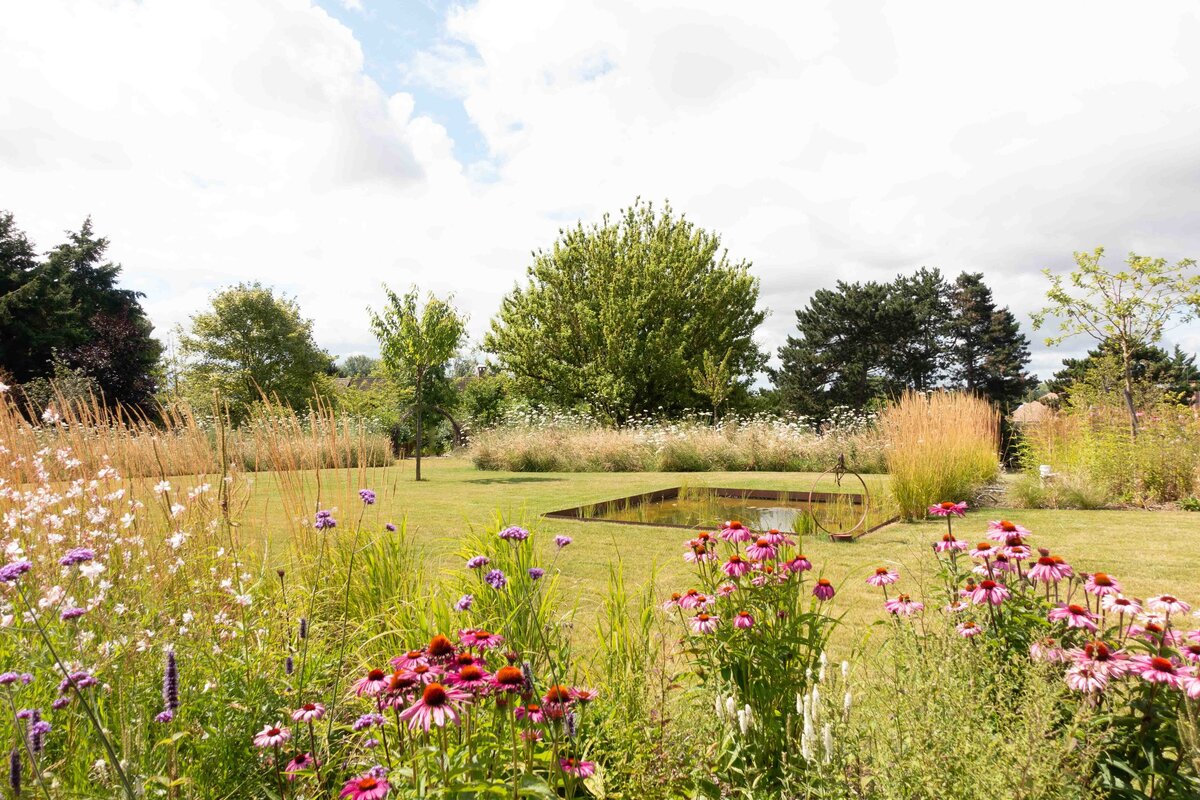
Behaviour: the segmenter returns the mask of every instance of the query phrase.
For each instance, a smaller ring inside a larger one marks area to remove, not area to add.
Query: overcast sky
[[[752,260],[770,316],[759,336],[765,348],[777,349],[813,290],[840,280],[884,278],[922,266],[985,272],[1000,302],[1012,306],[1035,343],[1034,370],[1047,375],[1074,348],[1045,349],[1028,324],[1045,291],[1040,269],[1068,270],[1073,251],[1104,245],[1115,263],[1131,250],[1175,260],[1200,256],[1200,7],[1196,2],[878,3],[481,0],[467,5],[415,0],[7,0],[0,11],[0,205],[46,250],[90,213],[163,336],[206,304],[215,288],[255,278],[296,296],[323,346],[338,355],[375,351],[364,308],[380,302],[380,282],[455,293],[476,338],[528,263],[530,250],[551,245],[559,227],[644,199],[667,200],[697,223],[719,231],[733,258]],[[1200,350],[1200,326],[1173,330],[1167,341]]]

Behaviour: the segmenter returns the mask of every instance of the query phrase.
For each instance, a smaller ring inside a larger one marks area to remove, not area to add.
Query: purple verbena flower
[[[540,580],[545,575],[545,570],[537,567],[533,567],[528,569],[527,573],[530,579],[534,581]]]
[[[485,577],[485,581],[493,588],[499,590],[504,588],[507,584],[507,579],[504,573],[498,569],[492,569]]]
[[[383,726],[386,721],[384,717],[378,713],[362,714],[352,725],[353,731],[362,731],[374,726]]]
[[[530,536],[529,531],[523,528],[516,526],[510,526],[499,532],[499,539],[510,541],[524,541]]]
[[[335,528],[337,524],[335,519],[332,517],[332,513],[328,510],[319,510],[316,514],[314,526],[317,530],[322,530]]]
[[[560,535],[554,536],[554,542],[558,549],[562,549],[571,544],[573,540],[570,536]]]
[[[367,489],[360,489],[359,495],[365,505],[373,505],[376,501],[376,494],[373,490]]]
[[[474,601],[474,596],[470,594],[465,594],[455,603],[454,607],[456,611],[463,612],[470,609]]]
[[[66,707],[70,704],[71,700],[70,696],[63,696],[54,700],[51,705],[51,708],[55,710],[60,710]]]
[[[94,559],[96,555],[94,551],[88,548],[73,548],[66,553],[59,561],[62,566],[67,567],[80,563],[88,562]]]
[[[390,522],[384,524],[385,529],[389,532],[395,532],[397,529],[396,525]]]
[[[73,685],[77,690],[96,685],[98,680],[86,671],[78,671],[71,674],[60,683],[59,688],[60,694],[65,694]]]
[[[476,570],[481,569],[489,564],[490,564],[490,558],[480,555],[471,558],[465,563],[468,569]]]
[[[0,685],[9,685],[18,681],[21,677],[18,673],[12,672],[7,672],[0,674]]]
[[[7,564],[0,568],[0,582],[9,583],[16,581],[22,575],[32,569],[32,563],[28,560],[19,560]]]
[[[86,609],[75,607],[69,608],[63,610],[60,615],[61,620],[65,621],[78,618],[82,616],[86,613]]]

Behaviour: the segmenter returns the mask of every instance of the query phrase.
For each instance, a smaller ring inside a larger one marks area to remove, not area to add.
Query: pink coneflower
[[[731,583],[724,583],[717,587],[716,593],[718,597],[726,597],[734,593],[737,587]]]
[[[1016,534],[1027,538],[1031,533],[1028,529],[1007,520],[995,520],[988,523],[988,538],[1000,542],[1006,542],[1009,535]]]
[[[287,765],[283,773],[289,781],[294,781],[299,773],[305,772],[314,769],[318,764],[317,760],[309,753],[302,753],[295,756]]]
[[[690,563],[705,563],[717,560],[718,558],[717,554],[709,549],[707,545],[696,540],[689,543],[689,551],[684,554],[684,560]]]
[[[960,599],[959,600],[955,600],[945,606],[943,609],[946,613],[953,614],[960,613],[967,610],[970,606],[964,601]]]
[[[517,706],[514,712],[516,719],[520,720],[524,720],[531,724],[541,724],[545,719],[545,712],[540,704],[533,703],[526,704]]]
[[[986,603],[998,607],[1011,594],[1005,585],[988,579],[982,581],[971,594],[971,601],[978,605]]]
[[[910,616],[924,610],[924,605],[919,602],[911,600],[910,596],[906,594],[901,594],[894,598],[890,599],[884,603],[884,608],[892,614],[900,616]]]
[[[705,595],[699,592],[699,590],[693,588],[686,591],[683,595],[678,598],[677,603],[680,608],[691,610],[696,608],[705,599]]]
[[[539,729],[527,729],[521,731],[519,735],[521,740],[527,743],[535,743],[543,741],[544,737],[544,732]]]
[[[408,721],[410,729],[421,729],[428,732],[431,726],[444,727],[448,721],[458,725],[459,719],[455,703],[470,700],[470,695],[466,692],[433,681],[425,686],[420,698],[409,708],[400,713],[400,719]]]
[[[1101,692],[1108,686],[1108,675],[1103,671],[1092,664],[1087,664],[1077,664],[1066,671],[1064,679],[1069,688],[1075,691],[1084,693]]]
[[[507,665],[497,670],[492,677],[493,686],[499,691],[508,692],[522,692],[525,688],[525,675],[519,666]]]
[[[560,760],[560,766],[564,772],[578,778],[585,778],[595,774],[595,764],[592,762],[574,759],[575,758],[564,758]]]
[[[777,546],[783,545],[790,546],[794,545],[795,541],[793,539],[777,529],[771,529],[760,538],[764,538],[771,544]]]
[[[1196,700],[1200,700],[1200,678],[1192,677],[1186,686],[1186,694],[1189,699]]]
[[[704,634],[709,634],[716,630],[720,622],[719,617],[705,613],[701,613],[693,617],[690,623],[692,630],[697,633]]]
[[[281,726],[278,722],[273,725],[266,725],[264,729],[254,736],[253,743],[260,748],[267,748],[280,746],[285,743],[292,737],[289,729]]]
[[[375,696],[387,686],[387,674],[384,670],[378,669],[372,669],[363,677],[356,681],[353,687],[353,691],[359,696]]]
[[[1047,616],[1050,621],[1065,621],[1068,628],[1077,628],[1095,632],[1097,628],[1094,615],[1086,607],[1074,604],[1059,604],[1056,608],[1052,609]]]
[[[459,638],[464,647],[475,648],[483,650],[496,648],[503,644],[505,638],[501,635],[496,633],[492,633],[482,629],[468,629],[459,631]]]
[[[1192,641],[1179,647],[1180,655],[1185,659],[1195,664],[1200,664],[1200,643]]]
[[[755,623],[753,616],[748,611],[738,611],[735,617],[733,623],[736,628],[745,629],[749,629],[753,627]]]
[[[1139,655],[1133,657],[1129,660],[1131,672],[1152,683],[1161,683],[1175,689],[1185,688],[1186,683],[1192,676],[1191,668],[1179,665],[1174,660],[1158,656]]]
[[[1031,557],[1032,551],[1028,545],[1018,543],[1016,544],[1006,544],[1003,549],[1003,557],[1015,562],[1025,560]]]
[[[967,620],[957,624],[956,629],[959,635],[968,639],[980,634],[984,631],[975,621]]]
[[[891,569],[886,567],[878,567],[871,576],[866,579],[867,584],[877,587],[882,587],[896,583],[899,579],[898,573]]]
[[[822,601],[826,601],[832,598],[835,594],[835,590],[830,581],[825,578],[818,578],[812,594]]]
[[[940,553],[952,551],[966,551],[971,548],[968,542],[955,538],[952,533],[948,532],[942,536],[940,541],[934,544],[934,548],[936,552]]]
[[[1054,663],[1064,661],[1066,658],[1065,654],[1059,645],[1059,640],[1053,637],[1046,637],[1032,643],[1030,647],[1030,655],[1033,660]]]
[[[950,501],[946,501],[935,505],[929,506],[927,510],[930,516],[941,517],[964,517],[968,506],[966,502],[955,503]]]
[[[783,563],[783,568],[790,573],[798,573],[809,570],[813,568],[811,563],[803,554],[799,554],[791,559]]]
[[[1060,563],[1050,556],[1041,556],[1029,571],[1028,576],[1031,581],[1049,584],[1056,583],[1069,577],[1070,573],[1069,567]]]
[[[752,565],[735,553],[730,556],[726,563],[722,568],[726,575],[736,578],[749,572],[752,570]]]
[[[1003,573],[1014,572],[1015,568],[1010,562],[1007,556],[1002,553],[998,553],[993,560],[988,563],[976,565],[972,570],[974,574],[984,577],[998,573]]]
[[[434,681],[437,677],[438,673],[434,668],[427,664],[418,664],[411,669],[402,672],[403,676],[414,683],[419,683],[426,684]]]
[[[1171,595],[1165,594],[1150,598],[1147,602],[1148,607],[1163,614],[1185,614],[1191,610],[1191,605]]]
[[[1081,648],[1072,649],[1065,654],[1069,659],[1080,665],[1089,665],[1105,676],[1111,678],[1121,677],[1129,671],[1128,657],[1122,650],[1113,650],[1103,641],[1096,640],[1087,643]]]
[[[338,797],[347,797],[351,800],[380,800],[387,795],[390,787],[386,779],[369,773],[352,779],[346,783]]]
[[[442,662],[451,659],[455,656],[457,651],[452,641],[446,636],[442,634],[438,634],[432,637],[426,648],[426,652],[431,662]]]
[[[319,720],[323,718],[325,711],[325,707],[319,703],[306,703],[292,713],[292,720],[299,722],[307,722]]]
[[[765,537],[759,537],[755,542],[746,548],[747,555],[753,560],[762,561],[770,560],[775,558],[777,551],[776,547]]]
[[[1122,592],[1121,585],[1104,572],[1098,572],[1087,575],[1084,588],[1087,592],[1100,597],[1104,597],[1110,595],[1118,595]]]
[[[731,542],[739,542],[752,541],[754,536],[741,522],[734,520],[726,522],[719,534],[722,539]]]
[[[415,686],[421,683],[414,671],[419,668],[428,670],[428,665],[419,664],[412,669],[398,669],[389,676],[385,692],[393,696],[393,705],[397,707],[406,703],[404,696]]]
[[[1142,614],[1141,624],[1130,624],[1127,635],[1147,642],[1156,646],[1162,644],[1174,646],[1178,643],[1179,637],[1177,633],[1168,629],[1160,618],[1155,621],[1156,614]]]
[[[970,556],[977,558],[990,558],[997,554],[998,550],[994,545],[988,542],[979,542],[970,551]]]
[[[447,682],[457,688],[474,693],[482,692],[492,686],[491,676],[478,665],[470,664],[463,667],[456,672],[450,673],[447,677]]]
[[[1107,595],[1101,600],[1103,609],[1109,613],[1122,614],[1129,617],[1134,617],[1142,613],[1142,606],[1138,601],[1120,596]]]
[[[410,669],[420,664],[428,664],[428,658],[424,650],[410,650],[403,655],[392,658],[390,662],[395,669]]]

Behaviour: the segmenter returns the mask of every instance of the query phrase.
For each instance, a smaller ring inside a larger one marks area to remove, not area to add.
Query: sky
[[[836,280],[888,279],[923,266],[984,272],[1000,303],[1012,307],[1034,344],[1033,370],[1046,376],[1088,341],[1047,349],[1028,321],[1045,298],[1044,268],[1065,273],[1075,252],[1103,245],[1114,265],[1131,252],[1177,260],[1200,255],[1200,6],[1193,2],[1008,2],[677,2],[601,0],[150,0],[8,0],[0,10],[0,203],[44,250],[90,215],[164,338],[226,285],[256,279],[297,298],[321,345],[334,354],[377,353],[365,311],[381,304],[381,284],[453,294],[478,342],[505,293],[523,279],[532,251],[550,246],[563,226],[596,221],[641,198],[671,206],[720,236],[732,259],[751,261],[769,313],[759,343],[773,353],[794,328],[794,311]],[[1200,324],[1171,329],[1166,342],[1200,351]]]

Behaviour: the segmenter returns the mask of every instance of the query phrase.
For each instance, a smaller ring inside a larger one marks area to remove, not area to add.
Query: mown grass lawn
[[[570,535],[575,542],[556,559],[567,601],[578,603],[580,628],[590,626],[604,594],[610,565],[621,560],[629,586],[641,586],[655,573],[661,593],[688,588],[689,570],[682,558],[686,530],[541,518],[542,513],[671,486],[719,486],[808,491],[816,476],[805,473],[515,473],[478,471],[464,458],[440,458],[423,461],[424,482],[413,482],[411,461],[385,469],[368,470],[364,478],[331,471],[321,474],[325,495],[340,498],[340,535],[344,535],[357,513],[352,497],[360,482],[379,491],[379,503],[369,511],[374,531],[385,521],[403,522],[433,565],[443,570],[462,567],[456,555],[465,531],[486,529],[497,517],[535,529],[544,548],[556,534]],[[955,523],[961,537],[972,542],[983,539],[987,520],[1002,517],[1017,521],[1034,531],[1032,543],[1063,555],[1078,571],[1107,571],[1123,583],[1127,593],[1142,597],[1169,591],[1200,606],[1200,513],[1158,511],[1075,511],[982,509]],[[806,537],[803,548],[816,567],[839,587],[838,606],[845,611],[852,637],[866,632],[868,623],[881,617],[879,590],[864,585],[864,577],[877,565],[897,565],[905,579],[898,589],[918,595],[932,587],[930,545],[945,529],[944,521],[895,524],[850,543],[834,543],[822,538]],[[280,538],[289,534],[276,521],[282,505],[276,476],[264,472],[253,476],[253,490],[243,513],[246,529],[268,531],[268,560],[283,552]],[[887,484],[884,476],[865,476],[874,491]],[[945,602],[938,597],[927,597],[930,608]],[[311,473],[304,478],[311,488],[316,480]]]

